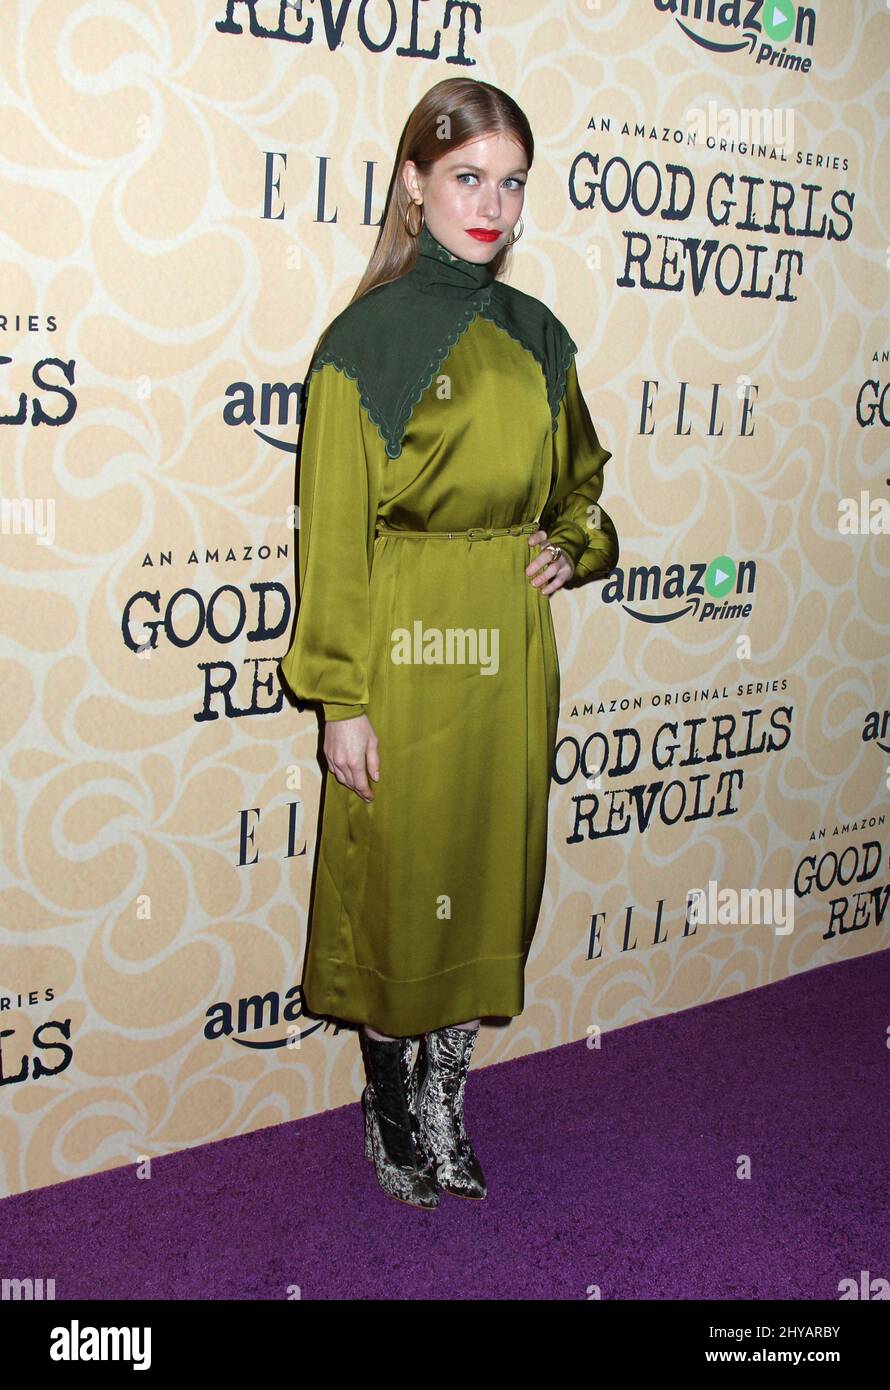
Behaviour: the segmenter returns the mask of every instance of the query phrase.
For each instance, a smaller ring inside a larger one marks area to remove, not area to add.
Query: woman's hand
[[[531,581],[533,586],[540,589],[541,593],[549,597],[566,583],[574,571],[574,564],[564,553],[554,560],[553,551],[542,550],[540,554],[533,559],[524,572],[529,576],[535,576]],[[548,536],[544,529],[531,534],[528,538],[529,545],[545,545],[548,541]]]
[[[372,725],[366,714],[349,719],[326,721],[323,749],[329,768],[338,782],[354,791],[368,803],[375,799],[369,785],[368,775],[377,781],[379,777],[378,741]]]

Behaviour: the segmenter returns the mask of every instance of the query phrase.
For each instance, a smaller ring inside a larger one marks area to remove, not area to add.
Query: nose
[[[478,208],[479,214],[493,221],[497,221],[500,216],[501,207],[499,190],[486,185],[483,189]]]

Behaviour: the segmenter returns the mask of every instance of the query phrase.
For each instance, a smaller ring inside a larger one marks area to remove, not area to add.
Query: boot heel
[[[371,1119],[369,1102],[368,1097],[368,1087],[365,1087],[361,1096],[364,1119],[364,1152],[366,1159],[373,1162],[373,1148],[371,1132]]]

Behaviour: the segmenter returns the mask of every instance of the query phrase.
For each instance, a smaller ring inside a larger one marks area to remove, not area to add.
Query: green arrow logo
[[[766,0],[763,18],[763,29],[768,38],[775,42],[785,42],[791,35],[794,28],[796,11],[793,3],[789,0]]]
[[[732,589],[736,582],[737,568],[735,562],[727,556],[721,556],[714,559],[708,567],[705,577],[705,589],[712,597],[722,598]]]

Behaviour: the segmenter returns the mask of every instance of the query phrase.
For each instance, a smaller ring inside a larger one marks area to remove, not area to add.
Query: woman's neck
[[[488,263],[478,263],[467,260],[450,252],[430,231],[425,221],[418,236],[418,249],[417,262],[407,274],[413,285],[423,292],[443,294],[449,297],[470,296],[488,287],[495,278]]]

